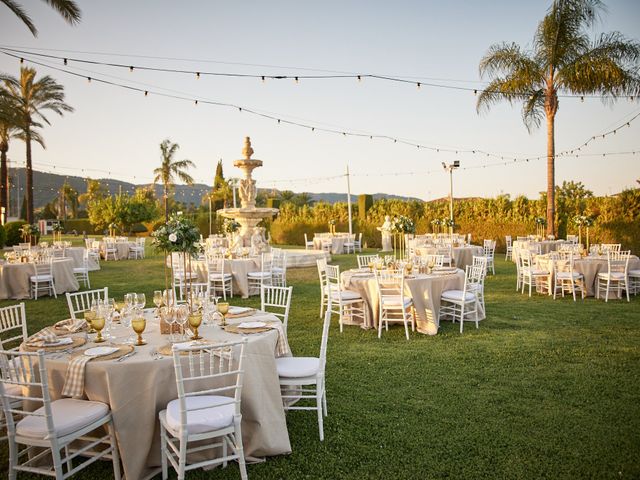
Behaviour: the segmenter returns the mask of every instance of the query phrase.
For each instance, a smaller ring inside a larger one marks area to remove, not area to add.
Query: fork
[[[130,352],[121,357],[118,358],[113,361],[117,362],[121,362],[124,361],[130,357],[137,353],[136,350],[134,350]]]

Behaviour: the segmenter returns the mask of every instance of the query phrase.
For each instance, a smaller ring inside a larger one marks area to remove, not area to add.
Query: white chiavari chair
[[[57,294],[55,290],[53,273],[52,272],[52,265],[49,261],[44,263],[34,263],[34,275],[30,275],[31,297],[37,300],[39,292],[45,291],[51,296],[57,298]]]
[[[580,290],[582,301],[585,297],[584,276],[574,269],[574,258],[572,252],[568,252],[568,257],[565,258],[551,259],[553,266],[553,298],[555,299],[559,288],[563,298],[566,291],[572,294],[574,302],[576,301],[576,290]]]
[[[521,293],[524,293],[525,286],[529,285],[529,297],[531,297],[533,285],[537,287],[543,282],[542,285],[547,285],[550,293],[552,273],[548,270],[542,268],[538,268],[534,263],[532,254],[529,250],[520,252],[521,266],[520,268],[521,272]]]
[[[91,288],[90,284],[89,273],[89,255],[88,250],[85,249],[83,252],[82,264],[78,267],[74,267],[73,270],[74,275],[78,281],[83,283],[86,288]]]
[[[483,243],[483,253],[487,260],[487,272],[490,267],[493,274],[491,275],[495,275],[495,264],[494,259],[495,255],[496,241],[489,239],[485,239]]]
[[[505,260],[513,260],[513,250],[512,237],[508,234],[505,238],[506,251],[505,254]]]
[[[412,298],[406,295],[404,287],[405,286],[404,269],[399,271],[393,270],[375,270],[375,274],[379,305],[378,332],[378,337],[381,338],[383,325],[388,332],[389,322],[402,322],[404,326],[406,339],[409,340],[409,330],[408,326],[410,321],[412,331],[415,331],[415,315]]]
[[[446,317],[451,317],[452,322],[460,321],[460,333],[463,332],[464,321],[474,321],[477,329],[479,326],[479,302],[476,294],[480,289],[479,285],[482,281],[482,272],[480,266],[476,266],[466,265],[464,286],[462,290],[445,290],[441,296],[440,320]]]
[[[287,269],[287,255],[286,251],[280,248],[272,248],[271,251],[273,260],[272,269],[272,284],[276,286],[286,287],[287,283],[286,277]]]
[[[90,309],[93,301],[99,302],[109,298],[108,293],[108,287],[104,287],[104,288],[80,292],[66,293],[66,297],[70,316],[74,320],[78,318],[78,314],[84,313]]]
[[[259,294],[263,285],[271,285],[273,273],[272,271],[273,263],[272,255],[269,253],[262,253],[261,256],[260,271],[250,272],[247,274],[248,282],[249,295],[255,294]]]
[[[312,250],[316,247],[314,247],[314,243],[313,241],[309,241],[306,232],[304,235],[305,245],[305,249],[308,250]]]
[[[339,266],[330,265],[326,265],[326,287],[331,298],[331,304],[332,306],[331,313],[339,315],[339,320],[340,332],[343,333],[343,326],[345,323],[352,324],[360,324],[365,322],[364,300],[357,292],[342,289],[341,284]]]
[[[619,298],[622,298],[622,290],[626,292],[627,301],[630,301],[629,294],[629,290],[628,267],[630,255],[630,251],[617,251],[607,250],[607,272],[602,272],[598,274],[596,282],[596,298],[600,298],[601,291],[605,289],[605,302],[608,302],[609,294],[612,290],[616,292]]]
[[[208,289],[209,293],[216,294],[221,291],[225,301],[228,293],[231,298],[233,298],[233,275],[224,271],[225,262],[223,257],[219,255],[212,255],[208,254],[206,257]]]
[[[275,315],[282,321],[285,335],[287,331],[289,314],[293,287],[271,286],[262,286],[261,291],[261,310]]]
[[[184,479],[186,471],[208,466],[221,465],[226,468],[228,462],[234,460],[238,462],[241,479],[246,480],[247,476],[241,428],[241,397],[243,384],[246,338],[238,341],[204,346],[195,346],[187,348],[174,348],[173,359],[178,398],[169,402],[166,408],[159,413],[161,432],[162,478],[168,479],[168,463],[174,468],[179,479]],[[191,463],[188,454],[200,451],[216,451],[218,448],[222,456]]]
[[[375,264],[380,261],[380,256],[377,254],[373,254],[369,255],[357,255],[357,258],[358,268],[366,268],[371,264]]]

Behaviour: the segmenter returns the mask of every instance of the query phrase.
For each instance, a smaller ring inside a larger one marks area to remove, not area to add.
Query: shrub
[[[7,239],[7,234],[5,229],[3,225],[0,225],[0,248],[2,248],[6,245]]]
[[[22,242],[22,238],[21,229],[27,222],[20,220],[12,222],[5,223],[6,237],[6,245],[11,246],[16,245]]]
[[[64,228],[65,233],[70,233],[75,230],[78,234],[82,234],[82,232],[86,232],[88,234],[93,234],[97,233],[94,228],[91,224],[88,219],[69,219],[63,222]]]

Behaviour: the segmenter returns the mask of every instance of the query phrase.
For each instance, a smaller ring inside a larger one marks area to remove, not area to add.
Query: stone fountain
[[[260,221],[266,218],[270,218],[278,213],[278,209],[255,207],[257,193],[256,182],[252,177],[252,170],[263,165],[262,160],[254,159],[251,158],[254,152],[251,146],[250,137],[245,137],[244,149],[241,151],[245,158],[234,161],[234,166],[240,169],[243,173],[243,177],[239,182],[239,193],[241,204],[241,208],[227,208],[219,210],[216,213],[226,218],[234,219],[241,225],[239,236],[235,242],[236,246],[248,247],[252,246],[251,238],[255,233],[255,228]]]

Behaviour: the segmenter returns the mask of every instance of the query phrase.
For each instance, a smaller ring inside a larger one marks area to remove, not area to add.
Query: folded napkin
[[[62,392],[62,396],[77,398],[82,398],[84,390],[85,370],[86,364],[95,357],[86,355],[78,355],[71,359],[68,365],[66,375],[66,380]]]
[[[69,337],[58,338],[55,331],[52,327],[47,327],[30,337],[26,342],[26,345],[33,347],[43,347],[57,345],[73,344],[73,339]]]
[[[87,323],[85,319],[66,319],[68,320],[63,320],[56,323],[55,326],[58,330],[64,330],[70,333],[75,333],[83,331],[87,329]]]
[[[200,346],[204,348],[211,345],[211,343],[198,340],[192,340],[190,341],[180,342],[172,344],[172,349],[180,351],[181,350],[186,350],[191,348]]]
[[[246,307],[238,307],[230,306],[227,315],[226,313],[226,318],[239,318],[249,316],[255,314],[255,309]]]
[[[274,321],[272,315],[261,312],[251,312],[255,314],[252,322],[262,321],[266,324],[263,328],[275,329],[278,333],[278,338],[276,346],[276,357],[291,356],[291,352],[284,330],[282,323],[279,321]],[[236,326],[242,325],[240,324]]]

